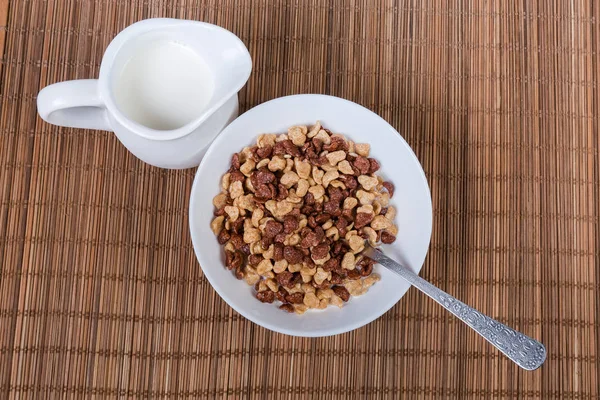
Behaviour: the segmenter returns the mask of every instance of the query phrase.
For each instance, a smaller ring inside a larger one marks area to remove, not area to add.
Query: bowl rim
[[[200,174],[206,164],[204,160],[212,155],[219,143],[226,140],[228,132],[234,129],[236,125],[241,123],[252,112],[267,105],[296,98],[305,98],[309,100],[317,97],[340,102],[352,107],[357,107],[371,114],[373,118],[377,118],[385,125],[397,133],[399,138],[415,162],[427,192],[429,219],[426,250],[423,257],[423,262],[419,265],[413,265],[418,275],[428,254],[431,241],[433,219],[431,190],[421,163],[411,147],[396,129],[378,114],[359,104],[352,101],[335,96],[320,94],[295,94],[272,99],[257,105],[246,111],[224,128],[210,145],[196,171],[190,193],[188,219],[190,234],[194,251],[199,266],[211,286],[224,301],[234,310],[245,318],[258,325],[275,332],[297,337],[327,337],[349,332],[367,325],[379,318],[388,311],[402,299],[410,287],[394,302],[390,302],[389,307],[383,307],[378,311],[368,315],[353,323],[344,325],[340,328],[328,329],[327,333],[310,331],[306,332],[279,326],[255,318],[232,304],[236,303],[217,285],[210,273],[202,267],[201,254],[198,243],[203,238],[197,238],[192,228],[196,215],[194,208],[196,193],[201,193],[197,189]]]

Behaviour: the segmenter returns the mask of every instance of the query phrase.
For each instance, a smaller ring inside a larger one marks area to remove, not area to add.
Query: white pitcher
[[[109,45],[103,57],[98,79],[75,80],[53,84],[40,91],[37,101],[38,111],[44,121],[60,126],[113,131],[122,143],[136,156],[149,164],[164,168],[187,168],[197,166],[211,142],[238,114],[237,93],[247,81],[252,68],[252,62],[247,49],[238,37],[223,28],[203,22],[172,19],[149,19],[131,25],[117,35]]]

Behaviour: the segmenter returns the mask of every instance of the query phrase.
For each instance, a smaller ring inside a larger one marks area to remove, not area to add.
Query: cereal
[[[292,279],[290,285],[286,290],[291,294],[298,293],[303,293],[301,283],[297,283],[296,280],[296,275],[295,277],[292,273]]]
[[[321,130],[321,126],[320,121],[317,121],[313,127],[311,128],[310,132],[308,132],[307,136],[308,138],[312,138],[316,136],[319,131]]]
[[[331,143],[323,146],[323,150],[330,151],[328,152],[333,152],[339,150],[343,150],[348,153],[348,144],[346,140],[343,135],[339,134],[332,134],[331,137]]]
[[[247,178],[244,184],[244,187],[249,191],[253,193],[257,192],[256,191],[253,184],[252,185],[252,180],[249,178]]]
[[[261,239],[261,235],[259,230],[255,228],[244,229],[243,239],[244,243],[251,244],[256,242],[260,240]]]
[[[271,160],[268,158],[267,158],[260,160],[257,164],[256,162],[255,169],[257,169],[268,168],[268,165]]]
[[[254,211],[255,205],[254,199],[254,195],[252,194],[247,194],[249,195],[244,195],[240,196],[234,200],[234,205],[243,210]]]
[[[239,210],[237,207],[233,206],[225,206],[224,211],[225,209],[225,212],[228,216],[229,217],[229,221],[234,222],[236,221],[239,216]]]
[[[301,250],[300,250],[294,246],[285,246],[283,252],[284,259],[289,263],[292,264],[297,264],[301,262],[302,262],[303,256],[304,256]]]
[[[358,201],[356,198],[352,197],[347,197],[344,201],[343,205],[343,209],[347,210],[352,209],[358,205]]]
[[[349,175],[353,175],[355,173],[354,172],[350,164],[347,160],[340,161],[337,165],[338,170],[343,174]]]
[[[312,171],[312,168],[309,162],[304,160],[296,159],[294,160],[294,164],[296,171],[296,172],[300,178],[304,179],[308,179],[309,178]]]
[[[261,242],[258,242],[250,245],[251,254],[255,254],[258,255],[264,253],[265,249],[262,246]]]
[[[299,177],[296,173],[297,172],[290,171],[288,172],[287,172],[281,177],[280,182],[283,185],[288,188],[290,188],[298,182],[300,178]]]
[[[284,229],[284,233],[289,234],[295,231],[299,228],[299,221],[297,217],[292,215],[287,215],[284,219],[283,223]]]
[[[259,227],[259,223],[261,219],[262,219],[264,215],[264,211],[260,208],[255,208],[252,214],[251,221],[253,226],[257,228]]]
[[[262,256],[266,259],[274,259],[275,244],[269,244],[265,250],[265,251],[262,252]],[[262,242],[261,245],[262,247]]]
[[[324,243],[317,246],[313,247],[311,257],[312,255],[313,260],[318,260],[326,258],[329,253],[329,245],[328,245]]]
[[[374,208],[374,206],[370,204],[360,205],[356,210],[357,214],[362,213],[370,214],[374,214],[375,213]]]
[[[326,173],[330,171],[337,171],[337,166],[334,166],[330,165],[327,161],[318,167],[321,169]],[[326,155],[322,157],[324,157],[326,161],[327,160],[327,156]],[[326,153],[325,151],[324,153]]]
[[[378,215],[379,216],[375,216],[370,225],[373,229],[378,230],[382,230],[391,227],[392,223],[391,221],[384,216]]]
[[[386,229],[385,231],[390,233],[391,234],[395,236],[397,236],[398,232],[398,229],[396,225],[392,225],[392,226]]]
[[[282,223],[273,220],[269,220],[264,224],[264,228],[262,228],[264,235],[269,238],[273,238],[283,231],[284,228]]]
[[[286,166],[287,165],[286,161],[283,157],[275,156],[269,161],[268,166],[269,171],[274,172],[279,170],[283,170]]]
[[[251,172],[255,169],[256,165],[256,162],[252,159],[248,159],[240,168],[240,172],[241,172],[247,177],[249,177]]]
[[[286,165],[284,169],[284,172],[288,172],[291,171],[294,165],[293,161],[289,158],[286,158]],[[289,157],[289,155],[287,155],[283,157]]]
[[[283,271],[277,275],[276,278],[278,283],[288,289],[290,289],[294,287],[294,276],[291,272],[287,271]]]
[[[342,182],[337,179],[335,179],[330,182],[330,186],[337,188],[344,189],[346,189],[346,185]]]
[[[235,199],[238,197],[242,196],[244,193],[242,182],[238,181],[234,181],[236,182],[231,183],[229,187],[229,191],[231,199]]]
[[[356,196],[361,205],[371,204],[374,200],[376,195],[370,192],[367,192],[363,190],[359,190],[356,192]]]
[[[256,296],[259,301],[266,303],[273,303],[275,299],[275,295],[272,291],[268,290],[263,290],[265,291],[261,291],[257,292]]]
[[[381,279],[379,275],[377,274],[370,274],[370,275],[366,277],[363,281],[363,286],[364,288],[368,288]]]
[[[292,188],[289,192],[288,197],[285,199],[290,203],[294,204],[298,204],[303,201],[302,200],[296,193],[297,192],[293,189]]]
[[[313,166],[312,169],[312,177],[316,184],[321,185],[323,180],[323,175],[324,177],[325,172],[319,168],[315,166]]]
[[[302,283],[304,284],[301,284],[301,290],[305,293],[315,293],[316,291],[315,287],[310,284],[306,283]]]
[[[245,176],[244,175],[241,171],[237,170],[230,172],[229,180],[230,184],[236,182],[242,182],[245,180]]]
[[[352,297],[364,294],[381,277],[372,273],[374,261],[362,255],[366,240],[372,245],[394,243],[399,232],[394,222],[397,210],[389,204],[395,190],[394,185],[375,174],[380,168],[379,162],[370,156],[370,145],[365,143],[356,144],[337,134],[332,134],[317,122],[313,127],[293,126],[284,134],[260,134],[256,143],[231,156],[231,167],[220,179],[221,192],[213,199],[215,211],[210,227],[225,250],[225,266],[238,278],[255,287],[255,295],[260,302],[279,304],[279,309],[301,315],[309,309],[324,309],[330,305],[340,307]]]
[[[306,267],[303,267],[300,271],[301,276],[303,280],[303,282],[308,283],[312,281],[312,277],[316,274],[316,268],[311,269]]]
[[[293,204],[285,200],[279,202],[272,200],[270,200],[265,203],[265,207],[266,207],[268,211],[272,213],[275,218],[281,218],[293,210]]]
[[[288,268],[288,261],[284,259],[282,259],[277,261],[276,261],[273,268],[273,271],[278,274],[284,271]]]
[[[362,280],[353,280],[351,281],[350,281],[345,284],[345,288],[349,295],[355,296],[359,296],[365,293],[366,291],[363,286]]]
[[[359,173],[359,174],[355,172],[355,175],[363,174],[368,174],[370,170],[371,166],[371,165],[368,159],[359,155],[360,156],[357,156],[352,165],[354,166]]]
[[[327,307],[329,304],[329,300],[327,299],[324,299],[320,300],[318,305],[317,305],[316,309],[320,309],[321,310],[327,308]]]
[[[332,226],[325,231],[325,235],[326,237],[331,238],[335,241],[339,240],[339,231],[337,227],[333,226]],[[331,224],[333,224],[332,220],[330,220]]]
[[[382,208],[390,206],[389,205],[390,197],[388,193],[384,193],[377,196],[378,202],[381,204]]]
[[[274,273],[271,271],[269,271],[263,275],[264,278],[269,279],[274,279],[275,277]]]
[[[257,141],[257,147],[262,148],[266,146],[274,146],[277,135],[273,134],[262,134],[258,136]]]
[[[346,158],[346,154],[343,150],[339,150],[328,154],[326,156],[331,166],[337,166],[338,163]]]
[[[211,223],[211,229],[216,236],[218,236],[222,229],[224,224],[224,216],[217,216]]]
[[[332,289],[328,288],[326,289],[318,289],[316,295],[317,293],[317,298],[320,300],[325,299],[329,299],[334,295],[334,291]]]
[[[228,198],[229,197],[226,193],[222,192],[213,198],[213,204],[217,210],[223,207],[227,204]]]
[[[367,175],[362,175],[358,177],[358,181],[361,186],[367,191],[371,191],[372,190],[376,187],[378,183],[378,179],[376,177],[372,177]]]
[[[333,286],[332,290],[336,296],[340,298],[342,301],[347,302],[349,299],[350,295],[347,289],[343,286]]]
[[[296,195],[299,197],[304,197],[308,191],[308,190],[310,186],[309,182],[305,179],[299,179],[298,183],[297,184]]]
[[[355,269],[355,256],[352,252],[348,252],[346,253],[345,253],[341,263],[342,268],[349,270],[351,270]]]
[[[369,155],[370,150],[370,146],[371,145],[363,143],[361,144],[356,143],[358,144],[355,144],[355,152],[359,155],[364,157],[368,157]]]
[[[272,256],[273,260],[277,261],[284,260],[283,252],[284,248],[284,245],[280,243],[275,243],[273,246],[273,251]]]
[[[248,256],[248,265],[255,267],[262,261],[263,257],[257,254],[252,254]]]
[[[325,130],[321,129],[314,137],[314,139],[320,140],[323,144],[329,144],[331,143],[331,139],[330,136]]]
[[[268,289],[275,293],[277,293],[279,290],[279,284],[273,279],[266,279],[265,282]]]
[[[388,191],[390,197],[393,197],[395,189],[395,186],[390,182],[383,182],[382,186]]]
[[[355,220],[355,224],[354,226],[358,229],[359,229],[369,224],[373,220],[374,216],[374,212],[367,212],[369,213],[362,212],[358,212],[358,209],[357,211]]]
[[[364,233],[371,246],[375,246],[377,242],[377,232],[372,228],[366,225],[363,229],[363,233]]]
[[[250,285],[254,285],[258,282],[260,281],[261,277],[257,273],[252,271],[251,272],[249,268],[246,268],[246,272],[244,276],[244,280]]]
[[[264,275],[265,274],[273,269],[273,265],[270,259],[263,259],[258,265],[256,268],[256,273],[260,275]]]
[[[271,156],[273,149],[273,145],[269,144],[266,144],[262,147],[258,147],[256,148],[256,152],[254,153],[253,154],[251,158],[257,158],[262,161],[269,158]]]
[[[287,303],[285,303],[279,306],[280,309],[289,313],[294,313],[295,309],[294,308],[291,304]]]
[[[304,314],[308,309],[308,308],[306,305],[302,304],[297,304],[293,306],[296,313],[300,315]]]
[[[359,236],[355,234],[355,235],[350,236],[348,240],[349,245],[354,254],[361,252],[364,248],[364,239],[363,239]]]
[[[315,200],[318,200],[322,198],[325,193],[325,189],[320,185],[316,185],[311,187],[308,189],[308,192],[312,194]]]
[[[315,294],[313,293],[306,293],[303,298],[303,302],[307,307],[312,308],[317,308],[319,304],[319,300]]]
[[[314,281],[318,284],[322,284],[325,279],[327,279],[328,275],[328,272],[324,271],[324,269],[320,267],[318,267],[316,272],[314,276],[313,277]]]
[[[379,201],[375,200],[372,205],[374,213],[377,214],[381,214],[383,208],[380,203]]]
[[[393,221],[396,215],[396,211],[395,207],[391,206],[389,207],[388,207],[385,213],[385,217],[391,221]]]
[[[223,191],[227,191],[228,190],[230,185],[231,179],[230,180],[231,174],[229,173],[225,173],[221,179],[221,188]]]
[[[339,173],[336,168],[336,170],[331,170],[325,173],[322,179],[322,184],[324,188],[327,188],[330,182],[338,178],[339,177]]]
[[[288,136],[290,140],[291,138],[292,143],[297,146],[303,146],[306,140],[307,128],[306,126],[295,126],[288,129]]]
[[[288,271],[293,272],[291,273],[300,272],[302,269],[302,264],[300,263],[296,263],[298,264],[294,264],[288,265]]]
[[[385,231],[384,230],[381,234],[381,239],[382,243],[386,244],[390,244],[394,242],[396,240],[396,236],[389,232]]]
[[[378,161],[372,158],[370,158],[368,159],[370,166],[368,173],[371,174],[373,174],[379,170],[380,169],[380,165]]]
[[[285,296],[285,301],[291,304],[302,304],[304,300],[305,296],[302,292],[295,292]]]
[[[328,304],[334,305],[340,308],[343,307],[344,302],[343,301],[341,298],[336,295],[334,295],[329,299],[330,303]]]

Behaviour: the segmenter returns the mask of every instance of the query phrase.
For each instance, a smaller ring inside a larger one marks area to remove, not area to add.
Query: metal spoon
[[[427,295],[468,325],[520,367],[526,370],[535,370],[543,364],[546,358],[546,350],[543,344],[491,318],[468,306],[420,277],[411,270],[391,259],[378,249],[371,247],[366,242],[364,254],[391,271],[399,275],[419,290]]]

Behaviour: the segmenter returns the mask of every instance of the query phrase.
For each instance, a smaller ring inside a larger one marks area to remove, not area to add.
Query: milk
[[[140,47],[134,52],[113,81],[113,91],[116,103],[120,110],[129,118],[144,126],[157,130],[171,130],[179,128],[199,117],[210,102],[214,89],[214,80],[211,72],[201,57],[191,49],[177,42],[164,40],[151,42]]]

